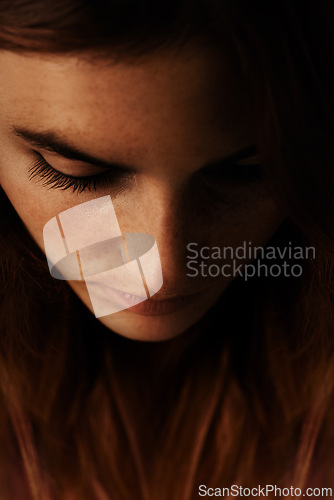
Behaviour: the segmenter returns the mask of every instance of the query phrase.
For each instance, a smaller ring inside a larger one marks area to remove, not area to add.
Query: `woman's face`
[[[263,181],[257,178],[257,158],[249,150],[255,143],[255,131],[248,108],[244,82],[237,81],[221,54],[193,43],[179,52],[168,51],[149,56],[134,63],[92,60],[61,55],[16,54],[8,51],[0,51],[0,100],[1,104],[0,127],[1,154],[0,163],[0,183],[32,237],[44,251],[43,228],[47,221],[66,209],[99,197],[110,195],[114,206],[122,233],[147,233],[155,237],[159,249],[163,278],[162,288],[152,298],[137,306],[98,319],[107,327],[124,336],[142,340],[163,340],[179,335],[196,322],[210,309],[234,277],[194,275],[186,265],[189,243],[197,243],[197,249],[204,247],[239,247],[246,241],[256,245],[264,245],[277,229],[282,219]],[[74,190],[71,178],[59,187],[56,181],[47,186],[38,169],[30,170],[43,157],[53,169],[68,176],[79,177],[103,176],[87,183]],[[85,283],[81,281],[68,281],[73,290],[92,311],[91,304]],[[113,179],[110,174],[114,164],[128,166]],[[225,160],[240,153],[240,159],[231,167]]]

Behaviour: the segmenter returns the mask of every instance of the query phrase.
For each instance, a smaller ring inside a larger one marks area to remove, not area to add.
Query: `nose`
[[[163,286],[159,295],[166,295],[182,294],[182,288],[189,288],[186,284],[186,246],[193,236],[199,229],[196,225],[196,218],[193,204],[185,183],[168,182],[162,179],[146,179],[137,189],[135,195],[128,198],[126,232],[140,232],[152,235],[156,240],[159,252],[163,276]],[[189,294],[189,289],[183,291]],[[130,206],[132,215],[130,217]]]

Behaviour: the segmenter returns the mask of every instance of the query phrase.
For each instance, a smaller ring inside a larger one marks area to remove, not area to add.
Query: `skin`
[[[123,233],[137,232],[148,233],[156,238],[163,270],[163,286],[151,300],[168,300],[180,296],[196,294],[196,298],[180,310],[166,314],[140,315],[129,309],[98,319],[107,327],[124,336],[140,340],[164,340],[179,335],[197,322],[216,302],[233,278],[186,277],[187,243],[196,242],[201,246],[239,246],[249,240],[254,245],[264,245],[277,229],[282,218],[264,182],[230,182],[215,176],[208,176],[206,166],[255,143],[254,128],[247,104],[247,94],[222,55],[207,47],[190,44],[178,53],[172,51],[151,55],[134,63],[118,62],[63,55],[18,54],[4,51],[0,52],[0,102],[1,106],[0,125],[1,156],[0,161],[0,183],[29,232],[39,246],[44,249],[42,229],[49,219],[66,209],[92,199],[110,194]],[[105,161],[127,164],[134,170],[129,177],[117,183],[80,193],[71,190],[48,189],[39,178],[29,179],[29,169],[40,154],[56,169],[70,175],[94,175],[106,171],[91,164],[67,159],[56,153],[35,147],[14,132],[13,127],[39,132],[52,132],[80,150]],[[92,310],[85,284],[71,280],[70,285],[87,306]],[[250,158],[248,164],[256,163],[258,159]],[[247,169],[247,159],[242,165]]]

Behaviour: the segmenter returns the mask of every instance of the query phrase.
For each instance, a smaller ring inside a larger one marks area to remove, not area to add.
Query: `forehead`
[[[226,143],[248,139],[249,129],[245,95],[223,53],[211,47],[191,45],[182,50],[161,52],[131,63],[56,55],[48,56],[19,54],[5,51],[0,51],[0,64],[2,69],[0,79],[0,100],[2,111],[2,126],[7,122],[23,128],[57,132],[76,144],[84,142],[93,153],[103,143],[106,154],[109,146],[113,149],[129,144],[143,150],[150,147],[152,140],[169,149],[172,136],[185,148],[207,147],[218,138]]]

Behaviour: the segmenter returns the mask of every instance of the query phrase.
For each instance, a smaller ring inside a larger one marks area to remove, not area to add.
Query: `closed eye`
[[[219,163],[205,168],[202,172],[202,177],[205,182],[214,183],[224,183],[244,185],[251,183],[259,182],[263,181],[263,170],[258,157],[253,156],[249,158],[241,160],[237,162]]]
[[[100,188],[114,184],[121,185],[125,180],[131,176],[131,172],[126,172],[124,168],[120,167],[114,167],[97,174],[85,176],[73,176],[59,171],[53,167],[38,153],[38,159],[29,169],[29,180],[36,179],[41,181],[43,186],[52,189],[59,189],[63,191],[71,188],[72,192],[95,191]]]

